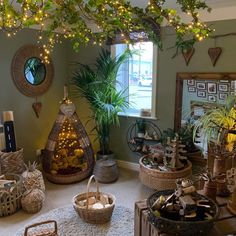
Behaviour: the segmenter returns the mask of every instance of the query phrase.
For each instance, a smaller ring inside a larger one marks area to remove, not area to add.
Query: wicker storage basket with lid
[[[91,143],[85,129],[80,121],[78,116],[76,113],[74,104],[67,98],[67,92],[65,92],[65,97],[61,105],[57,118],[51,131],[49,135],[46,147],[43,153],[43,169],[47,178],[51,181],[55,183],[65,184],[70,183],[77,182],[89,176],[92,171],[94,164],[94,157],[92,148]]]
[[[11,215],[12,214],[19,210],[21,207],[21,199],[23,191],[22,177],[20,175],[14,174],[9,174],[11,173],[4,175],[5,177],[5,179],[10,180],[16,181],[17,182],[10,187],[11,188],[3,187],[5,188],[0,188],[0,217],[5,216]]]
[[[110,221],[115,205],[115,198],[112,194],[104,193],[100,192],[98,183],[94,177],[94,175],[92,175],[89,180],[87,186],[87,191],[83,193],[81,193],[73,197],[73,201],[72,199],[74,210],[78,213],[82,220],[83,220],[88,223],[97,224],[102,224],[107,222]],[[110,206],[102,208],[103,209],[97,209],[89,208],[88,202],[88,198],[93,197],[95,197],[97,202],[102,194],[108,196]],[[96,183],[96,192],[90,192],[89,190],[92,179],[94,179]],[[81,207],[78,203],[80,201],[84,201],[82,200],[86,200],[86,205],[85,207]]]

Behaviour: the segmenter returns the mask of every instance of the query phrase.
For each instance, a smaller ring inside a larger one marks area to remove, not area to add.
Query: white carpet
[[[133,210],[122,206],[115,206],[112,217],[111,221],[108,223],[100,225],[95,225],[86,223],[82,221],[71,205],[66,206],[61,208],[54,209],[45,214],[41,215],[30,222],[25,226],[38,222],[49,220],[56,220],[58,225],[58,230],[59,236],[129,236],[134,235],[134,214]],[[24,232],[24,229],[20,229],[14,236],[23,236]]]

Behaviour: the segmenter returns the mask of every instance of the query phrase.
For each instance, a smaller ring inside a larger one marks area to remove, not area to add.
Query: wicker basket
[[[105,193],[101,193],[99,190],[99,186],[97,181],[94,177],[94,175],[92,175],[89,180],[87,186],[87,192],[79,194],[73,197],[73,206],[76,211],[83,220],[88,223],[97,224],[102,224],[107,222],[110,221],[114,209],[115,203],[115,197],[111,194]],[[100,209],[94,209],[88,208],[88,198],[91,197],[95,197],[97,201],[98,200],[101,194],[107,195],[109,200],[110,205],[111,206]],[[97,192],[89,192],[90,184],[92,180],[93,179],[94,179],[96,183]],[[77,204],[78,201],[82,201],[83,200],[87,200],[86,207],[82,207]]]
[[[27,191],[23,194],[21,199],[22,209],[28,213],[32,213],[31,214],[39,212],[41,209],[45,200],[45,196],[44,192],[40,189],[36,188],[33,188]]]
[[[77,182],[82,180],[88,177],[92,172],[94,165],[94,156],[92,146],[86,131],[74,109],[76,109],[72,103],[67,103],[68,100],[64,100],[60,107],[60,109],[57,118],[49,135],[46,146],[43,152],[42,164],[45,177],[50,181],[57,184],[67,184]],[[74,146],[69,150],[70,146],[66,147],[59,148],[59,136],[62,132],[63,125],[68,122],[73,129],[73,134],[71,140],[77,141],[76,147]],[[76,166],[67,165],[67,167],[63,167],[58,168],[58,163],[63,160],[68,162],[68,159],[72,157],[72,149],[82,149],[84,154],[79,161],[83,160],[83,164],[87,164],[87,167]],[[58,155],[58,151],[67,150],[66,153],[71,156],[66,158],[65,155]],[[55,168],[55,161],[57,161],[57,171]],[[68,110],[69,114],[66,114]]]
[[[143,164],[143,158],[145,158],[145,156],[141,158],[139,162],[140,166],[140,170],[139,177],[142,183],[152,189],[161,190],[170,189],[174,189],[176,188],[176,184],[175,180],[179,178],[190,178],[192,174],[192,166],[191,162],[188,161],[188,163],[187,167],[181,170],[177,171],[160,171],[156,169],[152,169],[148,167]]]
[[[2,174],[11,173],[18,174],[22,174],[25,169],[23,158],[23,150],[24,149],[20,148],[15,152],[4,152],[0,151],[0,175]]]
[[[219,208],[216,203],[212,200],[208,198],[197,193],[195,194],[195,198],[198,200],[205,200],[209,201],[209,205],[211,206],[212,218],[212,219],[201,220],[197,221],[192,220],[186,221],[182,220],[182,221],[173,220],[166,218],[162,216],[156,216],[152,208],[152,207],[154,203],[161,195],[166,196],[173,194],[174,190],[162,190],[164,191],[159,191],[152,194],[147,200],[147,205],[149,213],[148,214],[148,218],[149,222],[153,225],[160,231],[165,234],[165,233],[169,235],[169,234],[177,236],[206,236],[213,226],[219,215]]]
[[[23,191],[22,178],[20,175],[12,174],[6,174],[5,177],[10,180],[14,180],[17,182],[10,189],[4,188],[0,188],[0,217],[10,215],[14,213],[21,208],[21,198]]]
[[[25,229],[24,236],[58,236],[58,231],[57,222],[54,220],[49,220],[47,221],[36,223],[26,227]],[[55,227],[51,230],[48,229],[48,226],[47,228],[45,227],[44,229],[43,225],[47,225],[48,224],[53,224],[54,226]]]

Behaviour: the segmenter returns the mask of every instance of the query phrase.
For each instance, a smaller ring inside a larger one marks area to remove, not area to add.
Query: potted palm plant
[[[92,111],[91,119],[95,125],[93,129],[95,132],[100,145],[100,149],[97,153],[97,159],[103,159],[103,161],[114,155],[110,148],[110,128],[114,125],[119,125],[119,120],[118,113],[124,111],[129,105],[127,98],[125,89],[121,89],[118,91],[116,87],[116,80],[120,66],[131,56],[131,51],[128,50],[118,56],[113,57],[109,51],[103,49],[100,53],[93,66],[86,65],[78,63],[78,69],[73,73],[72,83],[79,92],[80,96],[86,98]],[[113,182],[115,177],[110,181],[108,177],[103,181],[101,176],[100,180],[97,175],[98,182]]]

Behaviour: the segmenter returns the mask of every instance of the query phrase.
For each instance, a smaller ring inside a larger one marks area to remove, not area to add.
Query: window
[[[127,47],[138,52],[136,55],[136,53],[130,58],[128,62],[123,64],[120,68],[117,79],[117,89],[127,88],[127,95],[130,104],[130,108],[126,111],[125,115],[134,116],[140,116],[141,109],[150,110],[151,117],[156,117],[156,105],[155,101],[157,69],[156,64],[157,49],[152,42],[140,42],[133,45],[119,44],[113,45],[111,50],[114,56],[119,55],[127,49]]]

